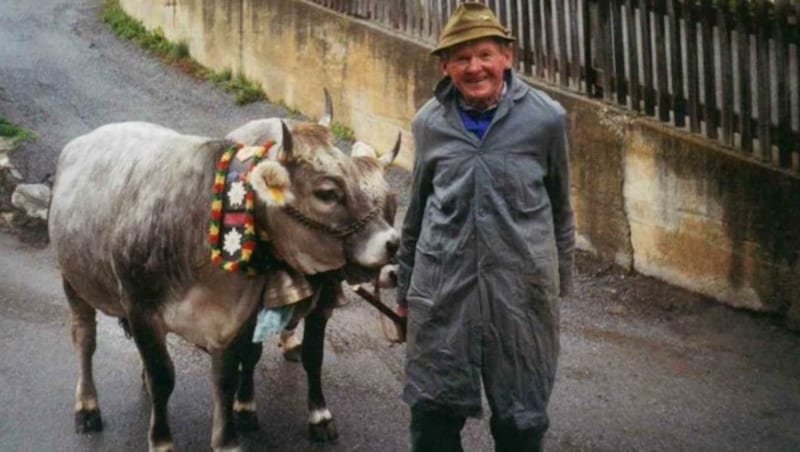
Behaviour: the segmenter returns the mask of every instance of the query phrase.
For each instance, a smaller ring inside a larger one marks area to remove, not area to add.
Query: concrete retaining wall
[[[573,198],[577,216],[580,247],[619,264],[738,307],[785,314],[789,325],[800,330],[800,177],[745,160],[713,144],[646,119],[635,118],[599,102],[530,81],[560,101],[569,110],[573,176]],[[357,137],[377,147],[389,149],[399,129],[405,134],[400,166],[409,167],[413,158],[408,125],[416,109],[428,98],[440,73],[426,46],[300,0],[120,0],[125,10],[151,29],[160,28],[171,41],[186,41],[194,58],[214,70],[231,69],[261,84],[271,101],[281,101],[312,116],[322,114],[322,89],[326,86],[334,99],[335,119],[353,129]]]

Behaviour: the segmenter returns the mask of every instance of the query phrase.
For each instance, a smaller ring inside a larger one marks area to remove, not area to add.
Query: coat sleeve
[[[570,198],[569,154],[566,133],[566,114],[561,107],[552,132],[548,163],[548,169],[545,183],[551,202],[554,224],[554,230],[559,262],[558,266],[560,281],[560,296],[565,296],[571,294],[573,287],[573,279],[575,232],[574,218]]]
[[[426,162],[426,153],[425,122],[418,114],[412,124],[412,130],[415,146],[415,158],[410,188],[409,203],[402,227],[400,246],[397,256],[398,264],[398,276],[397,299],[400,306],[406,306],[406,297],[414,265],[416,245],[420,232],[427,198],[432,189],[432,170],[430,162]]]

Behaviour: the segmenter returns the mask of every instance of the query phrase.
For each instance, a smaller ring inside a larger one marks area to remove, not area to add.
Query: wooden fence
[[[800,0],[485,0],[517,39],[516,52],[517,69],[526,75],[607,101],[719,142],[747,156],[789,171],[800,173]],[[325,7],[372,22],[428,44],[434,44],[445,22],[460,0],[310,0]]]

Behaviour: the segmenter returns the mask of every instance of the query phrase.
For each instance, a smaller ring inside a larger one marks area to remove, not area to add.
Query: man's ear
[[[505,69],[512,69],[513,67],[514,49],[512,45],[508,45],[503,47],[503,52],[506,58],[506,64]]]
[[[448,75],[447,72],[447,62],[446,58],[442,57],[441,59],[440,57],[440,65],[442,72],[443,75]]]

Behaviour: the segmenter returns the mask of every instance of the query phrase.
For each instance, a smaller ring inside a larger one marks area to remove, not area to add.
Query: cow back
[[[134,290],[143,298],[159,298],[166,289],[174,290],[191,285],[208,260],[207,235],[215,163],[231,142],[181,134],[154,124],[134,122],[107,125],[67,143],[59,158],[49,217],[49,230],[52,244],[63,274],[78,292],[87,297],[120,297],[121,289]]]

